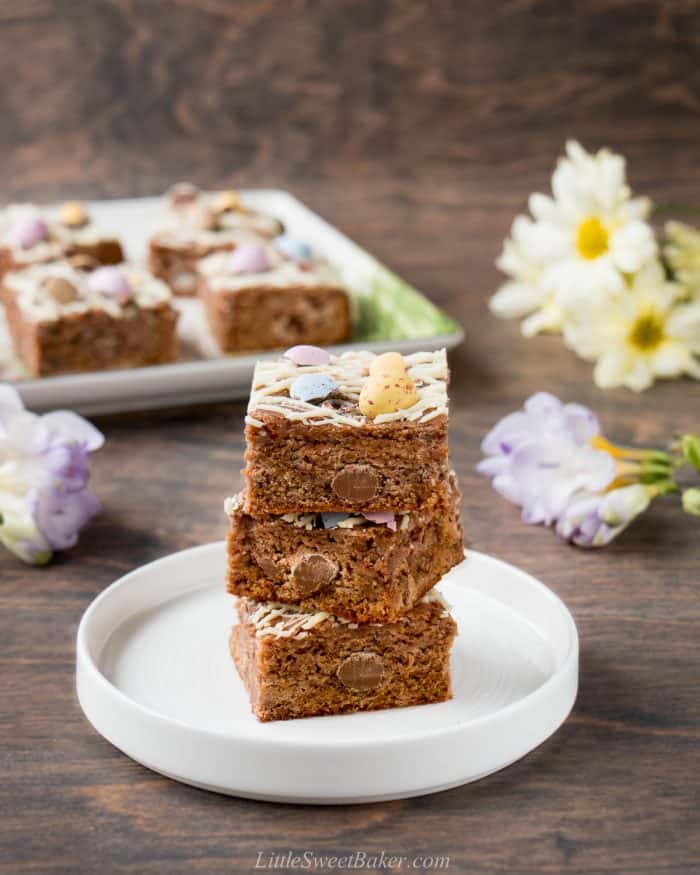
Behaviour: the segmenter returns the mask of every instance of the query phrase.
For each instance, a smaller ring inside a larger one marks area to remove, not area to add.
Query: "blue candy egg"
[[[337,383],[330,377],[324,374],[303,374],[295,379],[290,387],[290,397],[294,399],[308,402],[313,401],[323,400],[337,388]]]
[[[349,518],[350,514],[338,512],[327,512],[320,514],[324,530],[325,529],[335,529],[340,523]]]
[[[274,245],[278,250],[289,258],[295,261],[307,262],[311,260],[312,256],[311,248],[305,243],[295,239],[286,234],[278,237],[274,240]]]

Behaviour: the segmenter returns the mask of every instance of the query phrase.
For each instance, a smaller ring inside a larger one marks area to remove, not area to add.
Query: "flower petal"
[[[489,301],[489,306],[494,315],[504,318],[519,318],[531,312],[539,306],[544,293],[537,287],[518,282],[510,282],[502,285]]]
[[[674,378],[690,372],[693,368],[692,356],[687,347],[676,341],[666,341],[653,354],[651,358],[651,367],[654,374],[663,378]]]
[[[634,273],[646,263],[654,258],[657,252],[657,247],[652,230],[648,224],[639,220],[632,220],[611,234],[610,239],[610,250],[613,263],[621,271],[625,273]]]
[[[623,348],[613,348],[604,352],[599,358],[594,370],[594,381],[599,388],[606,389],[618,387],[624,384],[627,371],[629,367],[629,357],[627,351]]]
[[[63,440],[71,440],[84,444],[90,452],[98,450],[104,445],[104,435],[89,422],[74,412],[66,410],[59,410],[44,415],[41,420],[51,432],[59,435]]]
[[[98,501],[91,493],[84,491],[66,493],[56,490],[47,490],[37,494],[35,498],[35,515],[38,527],[53,549],[64,550],[73,546],[77,543],[79,531],[98,511],[100,506]]]

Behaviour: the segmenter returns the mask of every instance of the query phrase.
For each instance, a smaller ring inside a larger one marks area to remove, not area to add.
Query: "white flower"
[[[683,285],[689,297],[700,297],[700,230],[679,222],[672,221],[667,223],[665,227],[665,232],[668,243],[664,249],[664,254],[674,272],[675,276],[679,283]]]
[[[532,257],[529,242],[535,224],[526,216],[517,216],[513,223],[510,237],[504,242],[503,249],[496,263],[500,270],[511,278],[492,297],[489,303],[493,313],[502,318],[520,318],[527,316],[521,327],[524,336],[531,336],[543,331],[555,332],[561,330],[562,320],[561,309],[556,305],[552,292],[546,289],[541,281],[544,264]]]
[[[700,300],[683,302],[683,290],[677,284],[667,281],[662,266],[655,260],[628,280],[627,292],[566,323],[564,333],[567,344],[583,357],[597,362],[593,377],[600,388],[627,387],[638,392],[652,385],[655,378],[670,378],[687,375],[700,379],[700,364],[696,358],[700,353]]]
[[[532,257],[545,262],[541,284],[553,293],[560,308],[577,310],[581,305],[598,304],[625,289],[625,275],[636,272],[656,255],[657,249],[652,229],[645,221],[650,209],[649,200],[642,198],[632,198],[626,179],[624,158],[603,149],[594,155],[587,153],[577,142],[569,142],[566,147],[567,157],[560,159],[552,180],[553,198],[539,194],[531,195],[529,206],[536,221],[530,239]]]

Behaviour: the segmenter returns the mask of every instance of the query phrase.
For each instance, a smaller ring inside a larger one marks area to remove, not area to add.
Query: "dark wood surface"
[[[472,873],[700,873],[698,802],[700,690],[697,653],[700,579],[698,523],[661,503],[611,548],[594,553],[567,548],[550,531],[526,526],[474,471],[481,436],[499,418],[540,388],[596,408],[611,438],[661,445],[675,432],[700,428],[700,386],[686,381],[660,385],[639,397],[625,391],[602,393],[591,382],[590,366],[574,358],[556,339],[522,340],[514,323],[497,322],[485,304],[499,280],[492,263],[510,223],[531,189],[542,188],[567,135],[593,146],[612,144],[629,155],[632,183],[660,203],[659,219],[672,215],[700,222],[700,4],[693,1],[597,0],[587,3],[529,2],[226,2],[218,0],[68,2],[29,0],[0,6],[2,196],[135,195],[155,192],[176,178],[286,186],[445,306],[465,326],[467,342],[453,354],[451,453],[464,490],[464,522],[473,545],[537,574],[572,607],[581,635],[581,690],[572,717],[552,739],[516,765],[477,784],[419,799],[367,806],[314,809],[228,799],[179,785],[139,767],[97,736],[81,715],[74,693],[74,640],[79,618],[93,597],[118,576],[143,562],[223,536],[222,499],[238,487],[243,445],[243,404],[229,404],[100,419],[108,444],[95,460],[94,485],[105,507],[78,547],[41,571],[0,554],[0,763],[0,873],[252,871],[258,853],[308,849],[321,853],[360,851],[450,856],[450,871]]]

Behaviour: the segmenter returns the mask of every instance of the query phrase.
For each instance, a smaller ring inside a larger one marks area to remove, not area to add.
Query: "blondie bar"
[[[242,510],[243,496],[239,495],[225,503],[231,524],[228,540],[228,589],[232,594],[257,600],[296,604],[301,611],[323,611],[357,622],[392,622],[409,609],[454,566],[464,558],[463,535],[459,512],[459,494],[455,479],[451,477],[448,491],[440,490],[418,510],[384,514],[296,513],[251,517]]]
[[[149,266],[154,275],[164,280],[176,295],[196,295],[199,279],[196,264],[203,258],[216,252],[233,250],[243,240],[273,238],[282,232],[284,226],[276,219],[248,208],[234,191],[205,192],[188,183],[178,183],[165,194],[165,220],[162,227],[149,240]]]
[[[217,253],[202,260],[198,266],[200,277],[199,293],[210,328],[222,351],[226,353],[282,348],[300,343],[329,345],[347,340],[352,332],[349,298],[334,270],[325,262],[310,257],[303,260],[291,257],[275,245],[250,240],[239,244],[233,253]]]
[[[120,267],[104,266],[90,272],[80,271],[65,261],[57,261],[6,274],[0,283],[0,298],[4,304],[16,355],[32,376],[47,376],[66,372],[87,371],[150,365],[174,361],[177,353],[176,329],[177,313],[171,303],[171,294],[163,283],[141,270],[124,265]]]
[[[374,416],[365,415],[360,408],[360,397],[376,357],[370,352],[352,352],[327,357],[326,363],[302,366],[287,358],[257,362],[246,419],[246,512],[252,515],[308,512],[409,511],[418,509],[443,487],[448,475],[448,370],[445,349],[435,352],[416,353],[403,357],[406,375],[414,388],[409,407]]]
[[[93,267],[120,263],[124,258],[121,244],[115,237],[102,231],[92,220],[87,208],[78,202],[67,202],[56,208],[40,208],[30,204],[13,204],[0,211],[0,276],[7,272],[21,270],[32,265],[44,263],[63,258],[72,259]]]
[[[360,625],[342,620],[322,611],[304,613],[289,605],[238,600],[239,624],[233,627],[230,640],[231,653],[239,673],[248,691],[253,711],[260,721],[280,720],[329,714],[337,714],[440,702],[451,698],[449,655],[457,627],[440,595],[432,589],[417,605],[393,623]]]

